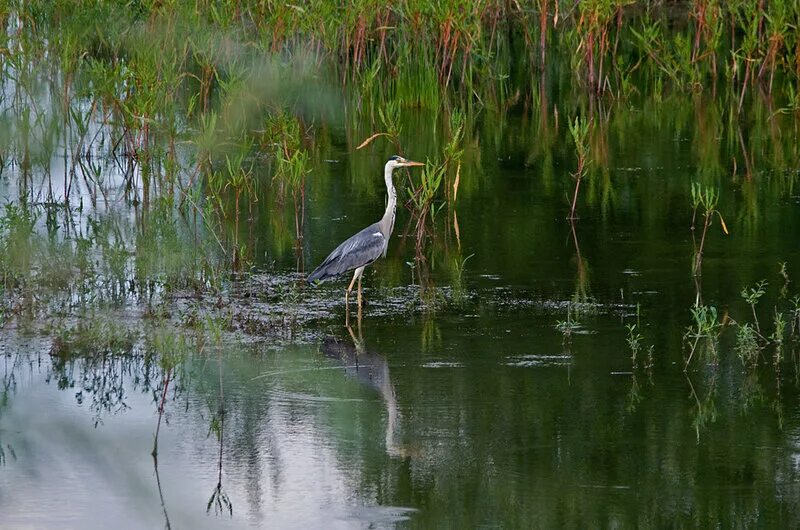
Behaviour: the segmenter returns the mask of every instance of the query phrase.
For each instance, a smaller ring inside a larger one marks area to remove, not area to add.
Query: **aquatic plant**
[[[467,290],[465,285],[464,274],[467,261],[475,255],[471,254],[462,259],[459,255],[454,255],[450,259],[451,281],[451,295],[453,303],[457,306],[462,305],[467,301]]]
[[[796,335],[800,335],[800,295],[796,295],[790,300],[791,304],[791,308],[789,311],[790,317],[790,324],[791,334]]]
[[[761,331],[756,311],[756,306],[759,300],[765,293],[765,287],[767,284],[766,280],[762,280],[757,283],[755,287],[749,288],[745,287],[741,292],[741,296],[750,307],[752,312],[755,329],[760,335]]]
[[[558,320],[556,321],[555,328],[562,334],[565,339],[571,338],[573,332],[580,328],[580,322],[575,318],[573,304],[569,303],[567,305],[567,312],[566,319],[562,321]]]
[[[631,355],[631,363],[634,371],[639,368],[641,360],[640,355],[642,352],[644,336],[640,333],[641,327],[640,315],[641,309],[637,302],[636,311],[636,322],[624,325],[627,332],[626,339]],[[643,361],[643,367],[648,373],[652,370],[653,364],[654,345],[651,344],[647,349],[647,355]]]
[[[773,332],[769,337],[774,346],[773,363],[774,366],[778,371],[783,360],[783,350],[787,323],[783,312],[776,308],[774,309],[773,326]]]
[[[715,217],[718,217],[724,234],[728,234],[728,230],[722,215],[717,208],[719,197],[719,191],[713,187],[704,187],[697,183],[692,183],[691,190],[691,197],[693,210],[691,226],[693,246],[695,250],[694,255],[692,271],[695,276],[700,276],[702,273],[702,262],[708,229],[711,225]],[[698,210],[703,217],[703,225],[699,245],[696,243],[695,234]]]
[[[456,201],[461,169],[461,159],[463,152],[462,144],[464,136],[464,115],[460,112],[453,112],[448,117],[449,136],[442,150],[442,158],[427,161],[420,174],[419,184],[412,181],[406,188],[408,199],[405,204],[411,211],[415,244],[415,264],[413,269],[421,286],[430,288],[430,260],[426,253],[427,243],[436,225],[438,215],[446,205],[452,209]],[[457,227],[454,209],[453,224]]]
[[[791,282],[788,272],[787,267],[787,263],[784,261],[779,263],[779,274],[783,281],[783,285],[781,286],[779,294],[781,299],[787,299],[789,285]]]
[[[637,324],[626,324],[627,335],[626,339],[631,353],[631,361],[634,369],[638,368],[638,357],[641,347],[641,343],[644,337],[637,331]]]
[[[576,209],[578,194],[582,180],[586,175],[588,171],[588,165],[591,161],[589,143],[589,137],[591,130],[591,121],[583,116],[576,116],[573,120],[568,122],[569,128],[575,147],[577,162],[577,167],[575,172],[570,175],[575,181],[575,186],[568,218],[570,221],[576,219],[575,213]]]
[[[758,339],[757,333],[750,323],[745,323],[737,326],[736,342],[734,350],[739,358],[743,365],[752,368],[756,366],[761,348]]]
[[[116,321],[93,314],[87,314],[73,326],[64,326],[56,325],[54,331],[55,336],[51,345],[50,354],[62,360],[101,356],[126,355],[131,353],[137,340],[137,333]]]
[[[582,76],[589,91],[595,94],[601,94],[611,87],[611,67],[616,64],[616,57],[622,26],[624,6],[635,4],[635,0],[590,0],[578,3],[575,16],[574,27],[571,31],[576,35],[571,38],[577,41],[577,49],[579,53],[574,56],[574,69],[584,72]],[[615,36],[612,40],[611,33],[612,29],[616,29]]]
[[[687,370],[692,359],[698,349],[701,339],[703,339],[704,353],[708,356],[712,363],[716,363],[718,356],[718,340],[722,325],[718,320],[717,309],[713,306],[699,305],[695,305],[690,309],[693,323],[689,328],[683,338],[690,343],[690,350],[684,366],[684,371]]]

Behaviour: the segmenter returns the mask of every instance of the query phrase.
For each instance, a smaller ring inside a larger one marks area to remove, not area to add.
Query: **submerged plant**
[[[158,454],[158,442],[161,422],[164,415],[169,388],[175,381],[177,368],[184,362],[188,354],[189,346],[184,335],[179,334],[169,327],[160,324],[147,331],[145,345],[148,356],[155,356],[162,371],[162,376],[160,392],[160,397],[157,397],[158,407],[158,415],[157,424],[154,435],[154,443],[151,455],[156,459]]]
[[[788,272],[786,262],[779,262],[779,274],[783,280],[783,284],[780,289],[780,297],[784,299],[787,297],[789,285],[791,282]]]

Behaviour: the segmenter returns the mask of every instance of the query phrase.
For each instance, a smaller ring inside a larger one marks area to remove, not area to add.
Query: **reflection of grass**
[[[687,375],[687,381],[690,387],[691,395],[694,399],[695,403],[695,411],[693,423],[696,433],[696,438],[699,443],[700,433],[717,420],[718,412],[716,404],[717,390],[717,372],[713,371],[706,382],[707,388],[705,396],[701,399],[698,395],[689,377]]]

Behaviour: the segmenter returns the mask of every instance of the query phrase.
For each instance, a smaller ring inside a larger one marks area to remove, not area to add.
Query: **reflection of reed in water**
[[[387,411],[387,421],[385,441],[387,454],[394,457],[405,457],[410,456],[409,448],[404,446],[397,441],[397,433],[399,418],[399,409],[394,389],[391,381],[388,361],[380,354],[366,350],[359,325],[359,333],[357,338],[352,328],[348,326],[352,344],[349,340],[332,337],[325,338],[322,345],[322,351],[326,357],[342,362],[346,376],[356,379],[362,384],[375,390],[381,395]]]
[[[153,459],[155,476],[156,480],[159,497],[165,520],[165,530],[171,530],[171,525],[164,497],[161,483],[160,478],[158,466],[158,461],[157,452],[152,454]]]
[[[582,256],[580,248],[575,225],[574,220],[570,220],[570,226],[572,239],[574,244],[576,265],[577,265],[576,272],[575,290],[572,300],[575,304],[587,304],[590,300],[590,286],[588,266],[588,261]]]

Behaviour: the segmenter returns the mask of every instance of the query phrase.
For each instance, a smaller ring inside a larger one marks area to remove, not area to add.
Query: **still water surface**
[[[626,368],[622,334],[604,330],[575,340],[572,349],[565,352],[547,319],[516,310],[502,318],[487,318],[480,327],[455,318],[438,323],[434,343],[427,351],[420,348],[421,324],[391,320],[370,326],[372,337],[356,362],[354,346],[344,337],[315,346],[228,353],[223,364],[226,409],[222,453],[222,487],[233,512],[207,507],[218,481],[218,439],[209,432],[209,420],[218,398],[216,362],[192,361],[189,389],[169,404],[168,421],[161,432],[157,476],[150,453],[156,420],[152,396],[135,388],[136,366],[126,368],[124,410],[107,412],[85,400],[78,405],[74,388],[59,390],[46,360],[19,370],[18,388],[1,421],[6,456],[0,482],[5,527],[108,527],[126,520],[126,527],[160,527],[168,516],[173,527],[327,527],[536,526],[737,525],[744,522],[789,528],[796,519],[800,446],[796,390],[783,394],[783,428],[779,428],[773,403],[756,401],[744,411],[719,381],[713,419],[698,427],[698,409],[685,378],[676,374],[635,381]],[[702,385],[704,374],[693,374],[694,385]]]
[[[459,238],[450,233],[431,275],[436,294],[430,305],[419,304],[412,268],[414,245],[403,235],[408,213],[401,209],[388,257],[367,275],[364,322],[350,332],[342,325],[344,281],[301,292],[301,304],[324,300],[324,308],[299,341],[259,341],[193,355],[183,368],[180,384],[169,391],[157,462],[150,456],[158,415],[157,372],[140,357],[58,365],[49,359],[49,341],[8,329],[3,338],[4,407],[0,410],[0,510],[3,528],[157,528],[544,527],[798,527],[800,518],[800,407],[794,361],[777,374],[768,361],[759,373],[743,371],[730,339],[722,339],[718,365],[699,359],[684,376],[685,332],[698,288],[704,301],[742,320],[749,315],[738,291],[765,277],[774,288],[762,301],[766,323],[782,282],[777,265],[786,261],[790,275],[800,268],[800,205],[793,185],[798,169],[754,157],[752,175],[732,174],[736,143],[717,147],[722,173],[704,174],[699,152],[708,133],[666,109],[659,120],[632,108],[626,119],[610,126],[606,157],[586,185],[574,234],[565,219],[574,163],[562,129],[548,148],[537,147],[539,136],[525,120],[512,118],[491,140],[494,123],[477,123],[457,206]],[[334,132],[325,174],[310,177],[303,257],[309,270],[339,241],[379,217],[383,209],[381,170],[384,153],[357,154]],[[691,276],[690,183],[697,180],[720,185],[720,208],[731,230],[726,238],[715,224],[709,238],[700,285]],[[269,247],[273,228],[266,222],[256,230],[261,260],[255,274],[293,282],[296,256]],[[644,350],[653,345],[653,368],[633,368],[624,325],[635,323],[638,310]],[[435,131],[428,123],[406,142],[408,157],[424,158]],[[555,324],[566,319],[571,300],[580,309],[573,334],[564,337]],[[442,263],[452,257],[465,266],[459,279]],[[226,414],[218,431],[213,420],[222,398]],[[251,306],[270,305],[257,295]]]

